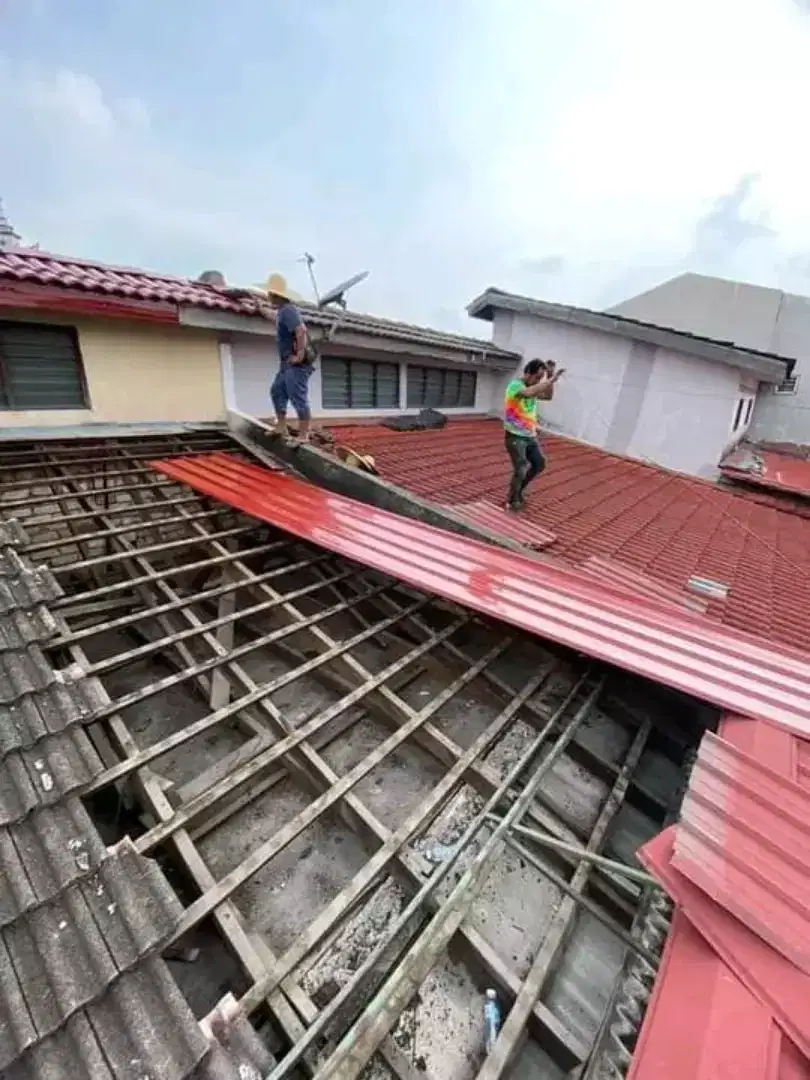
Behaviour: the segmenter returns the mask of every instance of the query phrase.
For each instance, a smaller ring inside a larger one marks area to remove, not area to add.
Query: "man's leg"
[[[512,473],[508,490],[507,503],[510,509],[519,509],[521,502],[521,492],[528,465],[526,457],[525,445],[529,440],[510,434],[508,431],[505,435],[505,444],[512,466]]]
[[[299,420],[298,431],[298,438],[302,441],[308,441],[311,422],[311,414],[308,395],[310,378],[313,370],[311,364],[297,364],[289,366],[288,373],[287,388],[291,402]]]
[[[287,423],[286,416],[289,399],[286,377],[286,367],[280,367],[271,385],[270,394],[276,416],[275,432],[280,435],[287,435]]]
[[[539,475],[543,472],[546,466],[546,460],[538,444],[535,440],[527,440],[528,444],[525,451],[525,455],[528,462],[528,468],[525,473],[520,491],[521,500],[528,485]]]

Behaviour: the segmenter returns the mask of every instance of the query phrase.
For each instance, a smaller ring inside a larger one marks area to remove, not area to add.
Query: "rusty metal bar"
[[[103,773],[84,790],[86,794],[104,787],[128,775],[137,768],[152,761],[187,742],[234,715],[246,707],[259,701],[363,641],[373,636],[375,627],[337,645],[333,649],[308,661],[299,668],[258,687],[256,691],[244,695],[227,706],[195,722],[184,729],[139,752],[138,757],[115,766]],[[379,684],[404,665],[400,661],[375,678],[375,684],[361,687],[354,691],[351,700],[343,699],[342,706],[346,708],[363,698]],[[298,728],[294,736],[275,745],[272,749],[282,748],[282,753],[291,748],[312,732],[306,728]],[[268,639],[297,633],[302,627],[293,624],[269,635]],[[118,711],[118,702],[88,718],[89,723]],[[223,662],[222,657],[199,665],[199,670],[210,670]],[[415,659],[431,646],[422,644],[409,655]],[[162,682],[163,686],[174,685],[184,679],[171,676]],[[392,616],[380,626],[393,626],[401,616]],[[310,618],[314,621],[329,616],[322,612]],[[260,639],[249,644],[254,647],[269,643]],[[424,606],[427,600],[414,602],[413,609]],[[126,697],[142,700],[142,691]],[[148,696],[157,691],[150,686]],[[318,727],[329,720],[318,722]]]
[[[147,585],[187,573],[213,568],[234,561],[280,551],[292,545],[289,539],[283,539],[217,556],[211,556],[189,563],[181,563],[140,576],[92,589],[74,593],[60,598],[50,604],[51,609],[60,609],[82,601],[87,601],[105,597],[112,593],[130,590],[142,585]]]
[[[546,932],[543,943],[489,1055],[476,1080],[500,1080],[511,1063],[525,1035],[526,1024],[535,1002],[540,995],[553,965],[570,935],[577,910],[576,900],[571,896],[562,898]],[[591,869],[587,856],[596,853],[603,843],[611,824],[621,807],[630,782],[630,778],[642,755],[652,726],[648,722],[641,726],[629,750],[619,775],[608,796],[594,826],[583,858],[571,881],[572,888],[579,891],[584,887]],[[510,823],[500,822],[495,829],[507,830],[520,822],[517,815]]]
[[[49,648],[57,648],[116,630],[124,629],[142,621],[182,609],[206,600],[213,599],[245,589],[250,583],[237,579],[194,594],[180,597],[149,609],[97,624],[79,631],[72,631],[47,643]],[[217,619],[192,632],[180,631],[150,644],[149,651],[159,651],[164,646],[184,639],[183,635],[190,637],[238,620],[243,614],[254,613],[261,609],[261,605],[230,613],[226,618]],[[309,557],[260,574],[256,580],[263,582],[269,581],[311,566],[326,559],[326,555]],[[315,591],[319,583],[309,589]],[[299,592],[291,595],[303,595]],[[130,588],[134,583],[130,580]]]
[[[409,951],[319,1072],[317,1077],[351,1080],[361,1072],[404,1008],[413,997],[441,951],[459,927],[475,895],[475,890],[499,849],[497,832],[493,834],[480,850]],[[486,815],[498,805],[534,760],[546,739],[579,693],[588,677],[587,672],[549,720],[544,731],[530,744],[479,813],[468,824],[453,853],[420,888],[355,973],[307,1032],[306,1036],[287,1053],[266,1080],[280,1080],[287,1075],[330,1018],[371,971],[392,941],[407,930],[423,904],[452,871],[462,853],[485,825]],[[538,765],[521,794],[518,806],[528,805],[539,783],[558,758],[577,727],[588,715],[602,688],[601,681],[558,737],[550,752]],[[421,961],[418,972],[415,960],[407,961],[412,956]],[[519,811],[514,808],[509,813],[514,817]],[[396,1001],[390,1000],[397,989]]]
[[[111,554],[89,558],[72,563],[55,565],[51,570],[55,575],[71,573],[84,569],[123,562],[132,559],[133,555],[129,552],[118,552]],[[190,537],[153,545],[138,550],[141,555],[164,554],[171,551],[200,546],[201,542],[200,537]],[[231,528],[211,534],[219,539],[243,535],[247,535],[256,531],[262,527],[260,523],[255,522],[249,525]],[[81,534],[76,537],[77,542],[81,542]],[[103,515],[103,510],[98,512]]]
[[[277,965],[263,984],[255,984],[241,999],[240,1006],[248,1012],[255,1008],[277,982],[294,969],[331,929],[333,925],[352,911],[358,899],[384,870],[399,849],[412,839],[414,835],[428,827],[464,782],[464,775],[470,763],[485,754],[498,738],[510,728],[528,699],[535,693],[554,669],[550,667],[531,678],[445,775],[437,786],[411,813],[406,820],[366,864],[350,883],[277,961]],[[475,673],[476,678],[496,654],[493,649]]]
[[[146,533],[166,525],[175,525],[199,519],[207,519],[227,514],[239,517],[245,517],[240,512],[227,507],[223,507],[204,511],[200,511],[190,515],[158,518],[145,517],[137,523],[118,526],[94,532],[80,533],[65,537],[54,538],[35,542],[22,549],[25,554],[29,556],[61,547],[72,545],[79,539],[83,542],[98,540],[104,540],[131,533]],[[160,510],[162,504],[156,502],[155,509]],[[142,505],[138,509],[142,514],[144,509]],[[107,510],[102,511],[106,517]],[[32,527],[29,521],[28,528]]]
[[[146,490],[153,491],[157,488],[178,490],[183,487],[179,482],[171,480],[163,481],[149,482],[140,484],[115,486],[108,489],[98,490],[79,490],[75,493],[65,492],[60,494],[55,492],[46,495],[36,496],[14,500],[5,500],[0,494],[0,512],[29,508],[33,506],[75,502],[83,497],[92,498],[107,494],[120,494]],[[54,477],[46,477],[28,486],[41,486],[46,483],[66,483]],[[105,511],[100,507],[100,514]]]

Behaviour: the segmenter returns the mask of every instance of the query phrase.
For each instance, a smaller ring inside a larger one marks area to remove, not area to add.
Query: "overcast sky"
[[[601,308],[688,268],[810,293],[810,140],[806,119],[810,90],[810,0],[388,0],[0,0],[0,195],[17,230],[46,249],[185,274],[218,268],[234,283],[258,283],[277,270],[309,296],[301,252],[311,250],[324,289],[362,268],[372,276],[351,295],[353,308],[486,335],[485,326],[468,323],[462,309],[489,284],[554,300]]]

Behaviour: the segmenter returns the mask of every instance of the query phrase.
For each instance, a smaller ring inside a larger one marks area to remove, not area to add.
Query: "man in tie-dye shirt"
[[[553,362],[545,363],[537,358],[527,363],[520,377],[511,380],[506,387],[504,409],[505,444],[512,464],[512,474],[508,495],[508,508],[513,511],[521,509],[525,501],[525,492],[529,483],[544,470],[546,462],[537,440],[537,400],[551,400],[556,383],[565,369],[554,370]]]

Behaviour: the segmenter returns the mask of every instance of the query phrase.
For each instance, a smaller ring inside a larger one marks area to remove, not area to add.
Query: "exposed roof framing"
[[[180,433],[173,436],[0,446],[0,520],[19,519],[18,555],[47,568],[64,594],[49,601],[57,627],[39,648],[55,670],[71,663],[101,694],[74,723],[91,741],[100,763],[74,787],[95,815],[99,796],[125,784],[144,816],[141,826],[129,824],[131,857],[164,856],[183,873],[177,911],[159,945],[188,944],[213,927],[233,958],[228,987],[256,1028],[269,1019],[264,1037],[276,1060],[266,1076],[355,1077],[370,1065],[373,1077],[442,1078],[481,1052],[483,989],[494,985],[508,1014],[494,1052],[478,1061],[481,1078],[495,1080],[514,1064],[539,1077],[556,1077],[586,1061],[628,954],[655,968],[659,954],[638,911],[646,886],[621,871],[640,842],[657,832],[680,799],[683,761],[711,714],[690,701],[478,616],[269,528],[148,469],[147,460],[233,449],[224,435]],[[195,996],[188,964],[172,967],[182,992]],[[73,1076],[101,1076],[77,1049]],[[206,1013],[221,995],[221,971],[215,971],[217,994],[196,1009]]]

